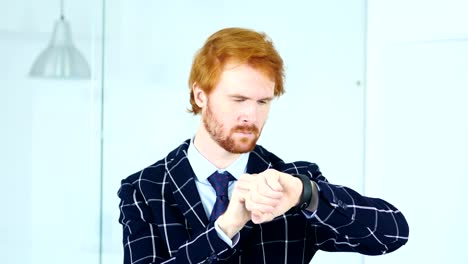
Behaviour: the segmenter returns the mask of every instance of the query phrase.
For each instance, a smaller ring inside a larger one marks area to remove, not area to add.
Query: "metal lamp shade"
[[[46,78],[73,79],[90,79],[90,68],[85,58],[75,46],[72,41],[71,32],[69,24],[63,16],[55,22],[53,35],[48,46],[38,57],[35,61],[30,71],[29,75],[33,77]]]

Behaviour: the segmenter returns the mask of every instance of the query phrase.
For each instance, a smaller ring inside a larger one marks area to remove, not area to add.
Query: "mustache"
[[[236,126],[231,130],[234,132],[251,133],[257,134],[259,133],[259,129],[254,125],[244,125],[242,126]]]

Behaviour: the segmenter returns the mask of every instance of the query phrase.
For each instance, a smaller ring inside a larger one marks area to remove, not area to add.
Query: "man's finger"
[[[280,183],[279,181],[279,177],[278,172],[274,171],[270,171],[272,172],[268,173],[264,176],[266,183],[272,190],[280,192],[284,189],[283,188]]]

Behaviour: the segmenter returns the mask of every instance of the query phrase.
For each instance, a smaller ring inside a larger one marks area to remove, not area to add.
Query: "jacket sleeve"
[[[406,243],[408,239],[409,231],[408,223],[401,212],[391,204],[381,199],[366,197],[349,188],[342,186],[330,184],[322,175],[317,165],[311,164],[308,169],[310,178],[316,182],[319,189],[319,204],[315,216],[310,219],[313,229],[313,234],[316,245],[319,249],[326,251],[342,251],[357,252],[368,255],[378,255],[392,252]]]
[[[232,249],[220,239],[215,229],[213,224],[208,225],[205,230],[188,238],[188,233],[185,227],[185,223],[167,222],[156,224],[151,209],[145,201],[141,192],[135,185],[123,179],[118,195],[121,200],[119,205],[120,211],[119,221],[123,227],[124,264],[174,263],[211,263],[218,259],[227,258],[232,254]],[[165,237],[170,236],[172,240],[176,240],[180,241],[180,245],[177,250],[169,251],[165,238],[161,234],[161,230],[169,232]],[[161,200],[162,206],[166,206],[165,201]]]

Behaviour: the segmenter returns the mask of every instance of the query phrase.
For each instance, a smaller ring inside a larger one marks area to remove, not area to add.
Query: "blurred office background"
[[[468,184],[468,3],[462,0],[416,0],[246,1],[149,1],[98,1],[22,0],[10,1],[0,0],[0,202],[0,263],[10,264],[99,263],[122,263],[121,227],[117,222],[119,214],[117,192],[121,179],[156,161],[194,133],[199,120],[184,111],[188,106],[187,80],[193,55],[209,35],[223,27],[239,26],[264,31],[272,38],[286,63],[286,94],[274,103],[260,143],[287,161],[304,160],[316,162],[331,182],[348,186],[366,195],[385,198],[403,211],[410,225],[409,243],[396,252],[384,256],[368,257],[355,254],[318,252],[312,263],[382,264],[387,263],[468,263],[465,239],[468,235],[468,199],[465,194]],[[45,78],[30,76],[32,65],[51,40],[54,23],[60,18],[61,13],[69,23],[74,44],[89,65],[89,79],[78,74],[62,78]]]

